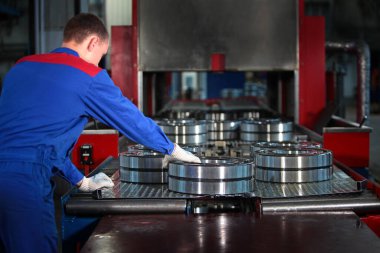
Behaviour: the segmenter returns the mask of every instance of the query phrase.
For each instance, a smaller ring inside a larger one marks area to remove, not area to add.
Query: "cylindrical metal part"
[[[207,133],[207,126],[206,121],[197,121],[177,120],[173,120],[169,121],[160,121],[158,124],[166,135],[187,135],[202,134]]]
[[[331,151],[322,149],[278,149],[276,150],[260,150],[255,152],[255,176],[257,180],[284,183],[299,183],[321,181],[331,179],[333,171],[332,164],[333,166],[333,159]]]
[[[322,148],[322,146],[320,143],[312,142],[298,142],[290,141],[276,142],[272,141],[274,142],[257,142],[252,144],[251,149],[252,154],[256,151],[260,150],[269,149],[274,149],[293,148],[314,148],[314,149],[318,148]]]
[[[164,155],[159,153],[150,152],[131,152],[129,153],[125,153],[120,155],[120,180],[122,181],[136,183],[167,183],[167,169],[162,169],[162,166]]]
[[[168,179],[169,185],[169,190],[190,194],[234,194],[248,192],[252,190],[253,183],[252,178],[254,174],[253,164],[251,159],[214,157],[201,157],[202,163],[198,164],[194,163],[186,163],[179,161],[174,161],[169,163]]]
[[[237,140],[238,136],[238,133],[233,131],[229,131],[211,132],[212,131],[208,132],[208,140],[213,141],[222,141],[233,140]]]
[[[290,121],[282,121],[279,119],[253,119],[249,120],[246,120],[242,121],[241,126],[241,131],[243,132],[264,133],[275,133],[292,132],[293,130],[293,123]]]
[[[262,133],[244,132],[240,132],[240,138],[242,141],[251,142],[261,141],[270,142],[279,142],[288,141],[292,140],[293,135],[292,132],[276,133]]]
[[[73,198],[68,201],[65,206],[66,214],[71,215],[94,215],[117,214],[140,214],[169,213],[185,213],[187,205],[187,201],[183,199],[120,199],[98,200],[91,200],[77,199]]]
[[[261,209],[263,213],[274,213],[303,212],[320,212],[343,211],[353,211],[359,213],[370,213],[374,212],[378,213],[380,210],[380,201],[374,198],[372,199],[363,198],[365,199],[355,198],[353,199],[344,199],[322,200],[308,201],[278,202],[280,203],[273,202],[265,203],[261,203]]]
[[[208,131],[216,132],[225,131],[237,131],[240,125],[240,121],[227,120],[225,121],[211,121],[211,120],[207,122],[208,126]]]
[[[217,111],[211,111],[213,112],[208,112],[206,115],[206,120],[224,121],[229,120],[236,120],[238,117],[237,113],[233,112]]]
[[[162,168],[162,160],[163,162],[164,155],[159,153],[152,153],[154,152],[146,154],[136,153],[132,154],[134,153],[121,154],[120,157],[120,166],[123,167],[137,169],[158,169]]]
[[[223,180],[245,178],[249,178],[253,177],[253,165],[252,160],[248,159],[236,158],[210,157],[202,157],[201,159],[202,163],[198,164],[194,163],[186,163],[179,161],[174,161],[169,163],[169,175],[173,177],[188,178],[196,179],[200,181],[207,179],[216,180]]]
[[[168,174],[167,173],[167,169],[133,169],[124,167],[120,167],[120,180],[125,182],[138,183],[143,183],[160,184],[167,183]]]
[[[172,135],[194,134],[198,134],[207,133],[207,125],[205,124],[198,124],[196,125],[191,125],[193,126],[187,125],[180,125],[174,126],[164,125],[160,125],[161,129],[163,130],[165,134]]]
[[[249,192],[253,190],[253,180],[249,179],[244,179],[233,181],[208,182],[191,181],[179,178],[169,177],[168,182],[169,190],[181,193],[193,194],[202,195],[223,195],[243,193]]]
[[[167,135],[169,139],[175,143],[183,145],[190,145],[199,144],[203,144],[207,142],[207,135],[206,133],[204,134],[185,135]]]

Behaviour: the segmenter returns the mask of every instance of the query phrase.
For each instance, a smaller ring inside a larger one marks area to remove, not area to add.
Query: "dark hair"
[[[92,14],[88,13],[80,13],[69,20],[66,25],[64,29],[63,41],[66,42],[74,40],[77,43],[82,43],[88,36],[93,35],[97,35],[104,42],[108,37],[108,33],[106,28],[101,20],[96,16]]]

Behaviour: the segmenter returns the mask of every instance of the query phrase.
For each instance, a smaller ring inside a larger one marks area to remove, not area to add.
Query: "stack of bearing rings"
[[[167,183],[167,169],[162,167],[164,155],[147,149],[132,149],[128,152],[120,154],[120,180],[122,181],[134,183],[153,183],[158,184]]]
[[[254,172],[252,160],[240,158],[206,157],[201,157],[202,163],[198,164],[194,163],[187,163],[179,161],[174,161],[169,163],[168,173],[169,175],[168,182],[169,190],[177,192],[189,194],[212,195],[220,195],[244,193],[252,191],[252,188]]]
[[[286,149],[266,149],[255,151],[255,178],[260,181],[284,183],[300,183],[324,181],[331,179],[333,172],[333,159],[332,152],[324,149],[304,148],[290,148]]]
[[[279,119],[250,119],[242,121],[240,129],[240,139],[247,142],[262,141],[290,141],[292,138],[293,125],[291,121],[282,121]]]
[[[208,123],[208,140],[213,141],[229,141],[236,140],[238,137],[238,130],[240,125],[240,121],[234,120],[215,121],[209,120]]]
[[[164,120],[158,121],[158,124],[170,140],[181,145],[194,145],[203,144],[207,142],[207,126],[206,121],[202,120],[198,121],[193,119],[185,119],[181,120]]]
[[[238,118],[238,114],[236,112],[230,111],[231,112],[225,111],[210,111],[212,112],[208,112],[205,117],[207,121],[208,120],[217,121],[236,120]]]

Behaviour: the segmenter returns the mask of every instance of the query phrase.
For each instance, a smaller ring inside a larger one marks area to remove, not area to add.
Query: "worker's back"
[[[49,54],[35,55],[22,58],[9,72],[5,78],[0,103],[0,136],[1,144],[0,149],[34,147],[39,145],[48,146],[53,146],[56,152],[67,152],[78,137],[87,121],[87,117],[83,99],[91,85],[94,76],[99,73],[101,69],[77,57],[75,52],[69,49],[61,48]]]

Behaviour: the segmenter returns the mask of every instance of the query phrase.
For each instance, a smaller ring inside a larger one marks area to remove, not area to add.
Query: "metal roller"
[[[223,195],[243,193],[249,192],[253,190],[253,180],[248,179],[232,181],[208,182],[191,181],[184,179],[169,177],[168,182],[169,190],[182,193],[202,195]]]
[[[164,156],[163,154],[152,152],[148,153],[140,152],[136,152],[134,153],[131,152],[120,155],[120,180],[122,181],[134,183],[167,183],[167,170],[162,168],[162,164]]]
[[[228,131],[224,131],[222,132],[208,132],[208,140],[213,141],[221,141],[232,140],[236,140],[238,137],[238,133],[236,132]]]
[[[303,149],[298,148],[294,149],[261,150],[255,152],[255,160],[256,164],[255,171],[255,177],[257,180],[273,182],[288,183],[298,183],[322,181],[331,179],[333,171],[333,157],[331,151],[322,149]]]
[[[194,163],[186,163],[178,161],[169,162],[168,180],[169,184],[169,190],[177,192],[192,194],[234,194],[252,191],[252,178],[254,173],[252,160],[248,159],[236,158],[210,157],[202,157],[201,159],[202,163],[198,164]]]
[[[181,145],[188,145],[201,144],[205,144],[207,141],[207,134],[205,133],[203,134],[185,135],[167,135],[170,140]]]
[[[120,167],[120,180],[122,181],[134,183],[151,183],[155,184],[160,183],[167,183],[168,173],[167,174],[167,169],[133,169],[124,167]]]
[[[66,213],[70,215],[94,215],[117,214],[141,214],[164,213],[166,214],[171,213],[185,213],[188,204],[186,200],[178,199],[132,199],[100,200],[84,200],[80,198],[78,199],[71,199],[66,203],[65,208]]]
[[[207,126],[206,121],[184,120],[173,120],[169,121],[160,121],[158,124],[166,135],[183,135],[198,134],[202,134],[207,133]]]
[[[277,142],[271,141],[273,142],[257,142],[252,144],[251,149],[252,154],[256,151],[260,150],[269,149],[274,149],[293,148],[314,148],[314,149],[323,147],[321,145],[321,144],[314,142],[299,142],[289,141]]]
[[[225,121],[208,121],[207,123],[208,127],[208,131],[216,132],[225,131],[237,131],[240,125],[240,121],[227,120]]]
[[[183,178],[191,178],[200,180],[207,179],[215,179],[219,180],[224,179],[230,179],[249,178],[253,177],[253,162],[249,159],[233,158],[225,157],[205,157],[201,158],[202,163],[199,164],[195,163],[187,163],[179,161],[174,161],[169,163],[169,175],[171,176]]]
[[[208,112],[206,115],[206,120],[223,121],[230,120],[234,120],[238,118],[238,116],[236,113],[232,112],[214,111],[212,112]]]
[[[277,133],[262,133],[244,132],[240,132],[240,138],[242,141],[251,142],[261,141],[270,142],[276,142],[291,141],[293,137],[293,133],[291,132]]]
[[[182,148],[187,151],[199,156],[199,155],[204,156],[204,154],[205,154],[207,150],[206,146],[202,146],[198,145],[197,146],[191,145],[185,145],[180,148]]]
[[[282,121],[279,119],[249,119],[251,120],[246,120],[242,121],[241,126],[241,132],[260,133],[277,133],[292,132],[293,130],[293,123],[290,121]]]

